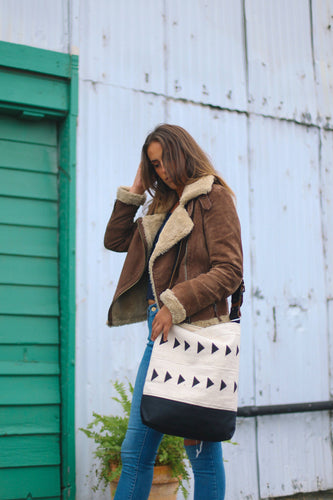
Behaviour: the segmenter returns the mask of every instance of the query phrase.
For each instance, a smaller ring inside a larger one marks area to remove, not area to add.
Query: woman
[[[114,500],[144,500],[148,498],[151,485],[155,458],[162,434],[144,425],[141,420],[140,405],[144,383],[154,341],[162,332],[165,341],[172,324],[181,324],[188,328],[190,324],[204,326],[226,320],[228,313],[227,299],[239,286],[242,280],[242,251],[239,221],[235,209],[232,191],[218,175],[206,155],[190,135],[180,126],[165,124],[159,126],[147,137],[142,149],[141,162],[132,186],[119,188],[113,212],[107,226],[104,242],[106,248],[127,254],[108,317],[109,326],[126,324],[145,320],[148,311],[149,334],[147,346],[137,374],[128,429],[122,448],[122,473]],[[184,443],[194,472],[195,486],[194,499],[220,500],[224,499],[225,483],[221,444],[210,442],[199,443],[186,439]],[[153,196],[146,215],[133,221],[139,206],[145,202],[145,189]]]

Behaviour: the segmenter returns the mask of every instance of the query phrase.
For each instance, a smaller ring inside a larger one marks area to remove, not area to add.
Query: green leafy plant
[[[116,380],[113,385],[119,396],[111,398],[120,404],[124,412],[124,416],[106,416],[93,412],[94,420],[88,424],[86,429],[80,428],[87,436],[95,441],[97,447],[94,453],[94,457],[98,459],[98,465],[95,470],[97,480],[97,484],[92,488],[95,492],[103,482],[104,488],[112,481],[119,479],[121,471],[121,448],[127,429],[131,406],[131,402],[125,388],[124,384]],[[188,492],[183,482],[189,480],[189,474],[185,464],[186,454],[183,444],[183,438],[168,435],[164,435],[158,450],[155,465],[169,465],[171,469],[171,473],[172,477],[176,477],[178,481],[178,489],[180,488],[185,498],[188,498]],[[133,386],[129,383],[128,385],[129,393],[133,395]]]

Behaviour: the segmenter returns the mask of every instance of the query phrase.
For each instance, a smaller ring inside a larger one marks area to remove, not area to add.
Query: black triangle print
[[[231,350],[229,346],[227,344],[225,354],[226,356],[231,353]]]
[[[174,343],[173,348],[174,348],[178,347],[180,344],[180,343],[177,339],[176,337]]]
[[[165,382],[172,378],[172,377],[169,372],[166,372],[165,378],[164,381]]]
[[[198,379],[195,377],[193,379],[192,387],[193,387],[199,384],[200,383]]]
[[[208,378],[207,379],[207,386],[206,387],[208,388],[213,385],[215,384],[210,380],[212,379]]]
[[[236,392],[237,388],[237,384],[238,383],[234,382],[234,391],[232,392]]]
[[[161,337],[160,344],[159,345],[163,344],[167,342],[168,341],[163,339],[163,334]]]
[[[185,379],[181,376],[183,375],[179,375],[178,381],[177,384],[179,384],[185,381]]]
[[[223,380],[221,380],[220,391],[227,387],[227,386]]]
[[[213,342],[212,347],[211,354],[212,352],[212,354],[219,350],[219,349]]]
[[[204,346],[201,346],[203,345],[199,343],[201,342],[198,342],[197,353],[201,352],[204,348]]]
[[[237,346],[236,353],[236,357],[239,353],[239,346]]]
[[[158,378],[158,374],[154,368],[152,375],[151,380],[151,381],[155,379],[157,376]]]
[[[190,347],[190,343],[189,345],[187,341],[185,341],[185,351]]]

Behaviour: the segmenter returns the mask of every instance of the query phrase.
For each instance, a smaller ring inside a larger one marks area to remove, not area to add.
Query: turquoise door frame
[[[76,153],[76,130],[78,111],[78,56],[54,52],[0,41],[0,109],[15,116],[23,116],[31,119],[48,118],[57,120],[59,125],[59,263],[60,285],[60,358],[61,380],[61,425],[62,499],[75,500],[75,323],[75,220],[76,206],[75,189]]]

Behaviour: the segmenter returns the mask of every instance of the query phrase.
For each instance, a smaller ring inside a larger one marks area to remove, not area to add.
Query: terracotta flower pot
[[[149,500],[176,500],[177,496],[176,492],[178,480],[171,476],[171,468],[166,465],[162,465],[158,466],[155,466],[154,469],[153,481],[151,491],[149,496]],[[119,481],[114,481],[110,483],[111,495],[111,499],[114,496],[118,482]]]

